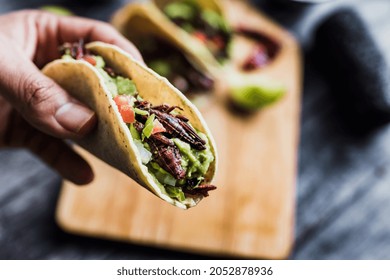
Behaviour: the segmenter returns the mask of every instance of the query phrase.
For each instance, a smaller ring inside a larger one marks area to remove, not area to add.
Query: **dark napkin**
[[[342,119],[355,131],[362,132],[369,131],[390,121],[390,71],[385,59],[366,25],[358,13],[350,8],[343,8],[332,14],[320,24],[316,32],[314,50],[316,61],[331,85],[332,98],[337,102]]]

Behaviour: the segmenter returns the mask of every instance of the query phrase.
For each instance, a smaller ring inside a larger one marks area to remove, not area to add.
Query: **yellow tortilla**
[[[73,61],[60,59],[49,63],[42,72],[54,80],[72,95],[87,105],[98,114],[98,124],[96,129],[85,138],[76,142],[81,146],[104,161],[126,174],[141,185],[162,199],[180,208],[187,209],[196,205],[202,199],[201,195],[188,198],[183,202],[170,198],[166,192],[156,182],[154,178],[148,171],[147,167],[142,164],[140,156],[128,128],[122,119],[117,107],[104,83],[103,77],[93,66],[82,60]],[[115,46],[99,42],[92,42],[85,47],[93,53],[103,57],[106,63],[117,73],[133,80],[141,97],[155,105],[166,103],[170,105],[175,105],[183,108],[183,113],[190,121],[194,128],[202,132],[208,137],[211,150],[215,158],[206,175],[205,183],[210,183],[216,171],[217,156],[215,143],[205,122],[197,108],[179,91],[170,84],[167,79],[160,76],[134,59],[127,53]]]
[[[201,8],[206,9],[212,10],[218,13],[219,14],[223,14],[223,10],[221,2],[218,0],[196,0],[196,1]],[[161,10],[165,8],[164,7],[173,2],[178,2],[181,0],[153,0],[153,1]]]
[[[111,22],[115,28],[131,41],[136,43],[146,36],[155,36],[174,45],[196,66],[202,70],[207,72],[213,76],[217,76],[219,71],[220,66],[218,62],[212,54],[203,43],[198,40],[172,22],[162,12],[154,3],[130,3],[119,10],[113,17]]]

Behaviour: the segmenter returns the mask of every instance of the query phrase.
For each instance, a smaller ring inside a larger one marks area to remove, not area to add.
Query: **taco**
[[[162,76],[166,77],[173,85],[188,97],[192,99],[201,94],[209,94],[214,88],[214,78],[205,71],[203,71],[196,67],[194,65],[185,55],[166,40],[151,36],[143,37],[142,35],[139,40],[133,40],[134,43],[140,51],[147,65],[156,72]]]
[[[224,17],[222,6],[218,0],[153,0],[154,2],[165,15],[175,24],[183,30],[204,44],[219,62],[222,63],[229,58],[229,49],[233,34],[231,29]]]
[[[212,190],[217,187],[210,185],[216,170],[216,150],[214,141],[199,111],[175,88],[165,79],[135,60],[131,56],[115,46],[99,42],[90,43],[85,46],[81,43],[64,44],[62,58],[49,63],[42,71],[74,96],[92,108],[98,115],[98,126],[90,135],[77,142],[84,148],[104,161],[123,172],[147,189],[162,199],[178,207],[186,209],[194,206]]]
[[[135,44],[140,51],[147,65],[154,70],[163,76],[167,77],[172,84],[188,96],[192,96],[196,93],[203,93],[212,91],[214,87],[214,78],[217,74],[219,65],[213,56],[202,42],[190,36],[185,32],[179,29],[152,3],[131,3],[118,11],[114,16],[111,23],[126,37]]]

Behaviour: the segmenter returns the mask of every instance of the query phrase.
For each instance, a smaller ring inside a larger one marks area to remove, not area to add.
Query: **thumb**
[[[84,135],[92,129],[97,121],[94,112],[73,98],[63,89],[52,80],[41,73],[37,67],[29,60],[20,58],[11,62],[7,63],[8,58],[3,64],[2,74],[0,77],[0,92],[3,93],[8,100],[21,114],[28,122],[40,130],[50,135],[61,138],[78,138]]]

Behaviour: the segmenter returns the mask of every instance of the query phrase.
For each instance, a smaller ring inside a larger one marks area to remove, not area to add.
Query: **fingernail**
[[[73,103],[66,103],[59,108],[55,114],[55,118],[60,125],[64,127],[64,128],[77,134],[82,134],[86,133],[92,129],[94,125],[96,120],[95,113],[89,109],[83,106]]]

